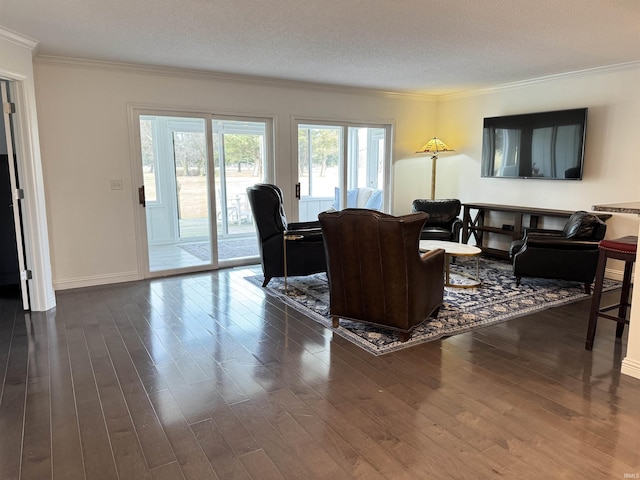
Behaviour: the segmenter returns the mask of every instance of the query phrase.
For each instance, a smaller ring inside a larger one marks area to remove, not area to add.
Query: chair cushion
[[[564,238],[585,239],[594,238],[595,232],[600,228],[603,223],[596,215],[583,211],[578,211],[571,215],[563,229]]]
[[[371,195],[365,204],[364,208],[375,210],[382,210],[382,205],[383,201],[382,190],[375,190]]]
[[[347,191],[347,208],[353,208],[357,207],[358,199],[358,189],[352,189]]]
[[[421,239],[426,240],[434,240],[451,241],[452,234],[451,229],[434,226],[429,226],[422,229],[421,234]]]
[[[348,190],[347,193],[347,204],[346,208],[364,208],[376,210],[382,210],[382,190],[376,190],[366,187],[361,187]],[[337,210],[341,209],[341,189],[335,186],[334,195],[334,202],[333,207]]]
[[[600,241],[599,245],[599,249],[615,251],[622,253],[637,253],[637,248],[638,236],[627,236],[621,238],[605,240]]]
[[[372,194],[373,190],[369,188],[365,187],[357,188],[356,189],[356,203],[353,207],[360,208],[365,208],[365,206]]]

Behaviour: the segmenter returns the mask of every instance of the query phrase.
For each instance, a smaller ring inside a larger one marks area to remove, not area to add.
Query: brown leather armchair
[[[599,248],[599,241],[604,238],[606,231],[606,224],[597,215],[584,211],[576,211],[570,217],[562,230],[540,229],[529,228],[525,230],[524,239],[512,241],[510,248],[510,256],[513,262],[513,271],[516,278],[516,284],[519,285],[522,277],[533,277],[559,279],[584,283],[584,291],[589,295],[593,283],[598,262]]]
[[[287,241],[287,275],[294,276],[302,276],[326,271],[326,264],[322,234],[319,222],[308,222],[288,223],[285,215],[282,192],[278,186],[267,184],[257,184],[246,189],[256,228],[264,278],[263,287],[267,285],[271,278],[284,276],[284,233],[295,236],[295,240]]]
[[[443,300],[444,288],[444,249],[433,250],[421,255],[418,250],[420,231],[428,215],[423,212],[396,217],[368,209],[346,209],[338,212],[324,212],[319,215],[325,246],[330,293],[330,313],[333,319],[333,326],[338,327],[340,318],[379,325],[399,331],[401,342],[409,339],[411,330],[430,317],[436,317]]]
[[[422,229],[420,238],[423,240],[436,240],[460,242],[460,234],[463,224],[462,220],[459,217],[461,209],[461,202],[457,199],[417,199],[412,202],[412,212],[423,212],[428,213],[429,217]]]

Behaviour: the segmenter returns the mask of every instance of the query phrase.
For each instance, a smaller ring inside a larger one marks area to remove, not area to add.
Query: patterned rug
[[[319,274],[302,277],[288,277],[288,293],[284,292],[283,278],[273,278],[265,289],[267,293],[280,299],[336,333],[375,355],[380,355],[426,342],[484,327],[553,307],[587,298],[582,283],[546,279],[524,278],[520,286],[516,286],[511,264],[504,261],[481,258],[479,271],[482,284],[477,288],[445,288],[444,304],[437,318],[428,320],[412,331],[411,338],[406,342],[400,342],[397,333],[391,330],[341,319],[338,329],[333,329],[329,311],[329,292],[326,274]],[[453,282],[464,282],[464,277],[454,274],[453,270],[474,275],[476,268],[475,260],[457,259],[456,264],[451,266]],[[604,290],[611,290],[620,287],[620,282],[605,280]],[[261,275],[246,277],[251,283],[260,286],[263,280]]]

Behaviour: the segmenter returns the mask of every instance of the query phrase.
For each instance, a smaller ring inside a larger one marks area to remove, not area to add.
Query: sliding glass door
[[[348,173],[347,180],[347,188],[369,188],[375,190],[384,190],[386,176],[385,172],[388,156],[386,149],[387,139],[387,127],[348,127],[349,143],[349,152],[347,168]],[[376,209],[382,210],[382,207]]]
[[[246,192],[247,187],[265,179],[267,143],[267,126],[264,121],[250,121],[227,119],[212,119],[213,139],[213,153],[215,169],[216,225],[218,251],[218,257],[220,261],[249,257],[259,256],[256,233],[251,210]]]
[[[300,221],[308,221],[317,219],[318,213],[332,207],[337,192],[342,182],[342,174],[344,133],[342,127],[333,125],[305,124],[298,124],[298,159],[299,207],[298,214]]]
[[[387,181],[390,169],[390,125],[372,126],[368,125],[328,124],[300,122],[297,126],[298,154],[299,216],[301,221],[316,220],[319,212],[332,208],[338,210],[348,207],[368,208],[383,211],[388,210],[386,198],[388,196]]]
[[[266,120],[225,118],[207,115],[195,116],[162,115],[142,113],[138,115],[142,182],[139,192],[139,202],[144,211],[144,222],[146,234],[147,274],[187,271],[231,264],[245,263],[259,255],[254,225],[246,193],[246,187],[264,181],[268,162],[270,122]]]
[[[144,184],[139,196],[145,210],[148,254],[148,269],[152,272],[211,264],[211,231],[209,189],[209,172],[207,159],[206,124],[205,119],[188,117],[145,115],[139,118]]]

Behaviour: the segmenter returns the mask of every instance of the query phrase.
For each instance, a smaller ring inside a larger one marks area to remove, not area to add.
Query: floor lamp
[[[432,166],[431,187],[431,199],[435,199],[436,171],[436,165],[438,157],[438,153],[443,152],[450,152],[455,150],[451,148],[441,140],[436,137],[434,137],[430,140],[417,151],[414,153],[431,153]]]

